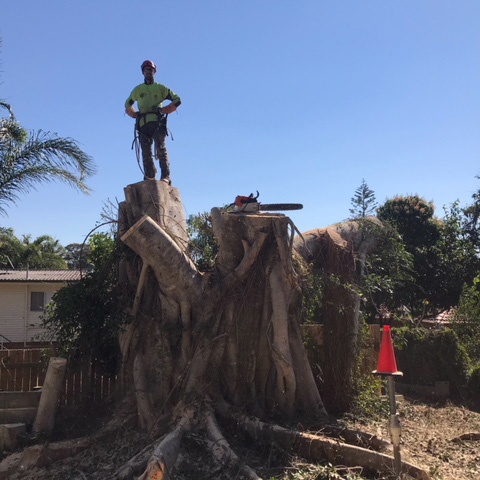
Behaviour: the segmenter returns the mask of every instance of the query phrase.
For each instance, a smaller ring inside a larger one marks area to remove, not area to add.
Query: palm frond
[[[2,100],[0,100],[0,108],[7,109],[10,115],[10,119],[12,120],[16,120],[15,119],[12,108],[11,108],[10,104],[9,104]]]
[[[19,123],[12,119],[0,119],[0,149],[7,148],[11,142],[19,144],[26,142],[28,138],[28,133]]]
[[[92,158],[81,150],[75,141],[69,138],[64,138],[53,136],[48,132],[32,132],[25,142],[17,142],[12,139],[0,142],[0,215],[5,213],[4,205],[8,203],[15,203],[20,193],[25,193],[40,184],[56,180],[60,180],[87,194],[91,192],[84,180],[96,173]]]

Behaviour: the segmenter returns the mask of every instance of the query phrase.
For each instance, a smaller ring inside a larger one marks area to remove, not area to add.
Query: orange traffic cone
[[[386,325],[383,327],[383,331],[381,343],[378,363],[377,370],[373,371],[372,374],[385,375],[394,375],[401,376],[404,374],[397,370],[395,355],[393,346],[393,342],[391,336],[390,326]]]

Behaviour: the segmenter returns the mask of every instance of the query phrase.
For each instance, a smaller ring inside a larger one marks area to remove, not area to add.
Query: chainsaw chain
[[[282,211],[299,210],[303,208],[303,204],[287,203],[281,203],[277,204],[260,204],[259,206],[259,210],[264,211],[268,210],[271,211]]]

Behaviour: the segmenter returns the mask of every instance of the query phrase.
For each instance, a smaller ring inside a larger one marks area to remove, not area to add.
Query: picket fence
[[[44,382],[49,358],[53,354],[44,349],[34,348],[27,349],[0,350],[0,391],[34,391],[40,389]],[[115,375],[105,374],[98,366],[91,362],[68,362],[62,392],[59,405],[92,404],[98,404],[113,393],[117,379]]]

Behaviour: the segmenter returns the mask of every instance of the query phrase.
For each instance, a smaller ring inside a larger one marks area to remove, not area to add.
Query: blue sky
[[[95,161],[99,173],[89,182],[94,194],[87,197],[59,183],[43,184],[8,208],[8,217],[0,218],[0,225],[14,228],[16,236],[50,234],[64,245],[82,241],[99,219],[104,203],[124,200],[123,187],[143,179],[132,148],[133,121],[124,114],[124,103],[132,88],[143,81],[139,67],[144,59],[153,59],[159,68],[156,78],[182,97],[182,106],[168,119],[173,138],[168,139],[173,185],[179,189],[187,216],[232,202],[236,195],[259,191],[262,203],[303,202],[304,208],[289,215],[302,232],[347,219],[355,190],[364,178],[380,204],[397,194],[417,194],[435,203],[438,215],[456,199],[466,205],[480,185],[480,134],[480,2],[476,0],[327,0],[239,0],[115,1],[17,0],[1,6],[0,97],[11,104],[19,121],[28,129],[50,131],[76,140]]]

